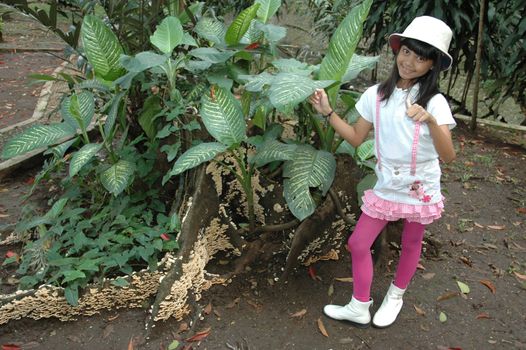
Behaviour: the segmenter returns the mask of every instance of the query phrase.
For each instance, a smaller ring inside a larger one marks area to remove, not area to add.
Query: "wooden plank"
[[[477,124],[482,126],[486,125],[504,129],[519,131],[526,132],[526,126],[517,125],[505,123],[497,121],[482,119],[477,119]],[[453,118],[457,119],[470,123],[472,118],[469,116],[459,114],[455,114]]]

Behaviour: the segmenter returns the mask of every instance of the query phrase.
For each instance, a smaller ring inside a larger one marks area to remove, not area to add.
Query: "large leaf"
[[[292,144],[285,144],[278,141],[274,139],[267,139],[261,146],[257,151],[256,155],[252,158],[251,162],[255,164],[256,167],[260,167],[271,162],[275,161],[279,161],[292,160],[296,149],[298,145]]]
[[[153,67],[159,66],[169,59],[164,55],[160,55],[150,51],[138,53],[135,57],[132,56],[122,55],[120,59],[121,64],[130,72],[138,73]]]
[[[255,25],[254,25],[256,33],[259,32],[271,43],[276,43],[285,37],[287,33],[286,27],[279,26],[271,24],[264,24],[256,21]]]
[[[364,161],[374,156],[374,152],[375,142],[373,139],[369,139],[361,144],[356,150],[356,156],[358,160],[363,162]]]
[[[144,103],[143,108],[138,118],[139,123],[149,139],[152,140],[154,139],[157,133],[157,127],[155,121],[159,116],[159,114],[162,110],[161,105],[162,99],[157,95],[151,95],[146,99]]]
[[[81,32],[81,36],[85,53],[97,76],[107,81],[113,81],[123,75],[125,72],[119,61],[120,55],[123,54],[123,50],[116,36],[106,25],[101,19],[93,15],[88,15],[84,17]]]
[[[310,194],[310,187],[319,188],[324,196],[333,182],[336,168],[336,162],[332,154],[324,151],[317,150],[310,146],[306,145],[302,145],[297,148],[292,160],[285,162],[283,175],[286,179],[284,182],[284,196],[291,211],[300,221],[311,215],[315,209],[315,204]]]
[[[315,81],[306,76],[288,73],[280,73],[275,76],[269,90],[269,97],[273,106],[280,111],[286,114],[290,114],[296,105],[303,101],[313,94],[316,89],[320,88],[324,88],[332,84],[334,81]]]
[[[104,132],[106,136],[110,135],[112,131],[118,116],[118,114],[122,109],[120,108],[122,99],[126,95],[126,91],[122,91],[117,94],[113,96],[111,100],[111,104],[105,123],[104,128]]]
[[[326,55],[323,59],[320,67],[319,76],[319,80],[331,80],[340,81],[346,72],[357,45],[360,40],[363,29],[363,23],[366,19],[373,0],[366,0],[359,5],[354,7],[338,27],[335,31],[329,43],[329,47]],[[336,103],[336,98],[339,86],[333,86],[328,92],[331,103],[334,107]]]
[[[257,0],[254,2],[261,5],[257,11],[257,17],[264,23],[266,23],[278,10],[281,5],[281,0]]]
[[[276,77],[267,72],[263,72],[258,75],[238,75],[238,79],[245,81],[248,81],[244,88],[248,91],[253,92],[258,92],[262,91],[265,86],[270,86]]]
[[[209,133],[218,141],[228,146],[242,142],[246,137],[246,125],[240,103],[230,92],[222,88],[216,86],[212,86],[211,91],[203,96],[200,111],[205,126]]]
[[[215,48],[198,48],[190,51],[189,54],[202,60],[206,62],[214,63],[221,63],[225,62],[235,54],[235,51],[221,51]]]
[[[224,42],[226,32],[226,28],[223,22],[217,20],[213,18],[207,17],[202,17],[195,26],[194,31],[202,38],[212,42],[216,44],[220,44]]]
[[[272,65],[277,68],[279,72],[286,73],[292,73],[300,75],[309,76],[315,69],[315,67],[308,64],[309,63],[302,62],[292,58],[287,59],[281,58],[283,59],[278,59],[272,62]]]
[[[176,17],[171,16],[167,17],[158,25],[156,30],[152,36],[150,36],[150,42],[155,46],[162,52],[166,54],[170,54],[176,46],[182,43],[184,35],[183,29],[179,19]]]
[[[29,128],[9,140],[5,145],[2,151],[2,158],[7,159],[26,153],[30,151],[58,143],[65,138],[75,135],[75,132],[68,124],[62,123],[61,124],[43,125],[36,125]]]
[[[198,145],[193,147],[188,150],[178,158],[168,176],[163,179],[163,184],[172,176],[182,173],[187,170],[195,167],[200,164],[210,160],[220,153],[225,151],[228,147],[218,142],[211,142],[209,143],[202,143]]]
[[[365,191],[374,188],[375,185],[377,181],[377,176],[373,173],[367,175],[359,182],[357,186],[357,190],[358,204],[361,206],[363,203],[362,197],[363,197]]]
[[[237,45],[249,28],[252,20],[256,17],[260,4],[256,3],[241,12],[234,20],[227,30],[225,36],[225,40],[228,45]]]
[[[61,114],[65,122],[73,128],[85,131],[90,124],[95,112],[95,101],[94,96],[91,92],[85,91],[78,94],[74,94],[64,99],[61,105]]]
[[[135,165],[131,162],[124,160],[119,160],[118,162],[106,170],[101,174],[101,181],[106,190],[116,196],[119,194],[131,183],[135,169]]]
[[[69,176],[72,177],[76,175],[80,171],[83,166],[87,164],[96,153],[101,149],[102,145],[100,144],[86,144],[78,151],[72,156],[69,166]]]
[[[356,78],[360,72],[366,69],[373,69],[380,58],[380,56],[362,56],[355,53],[352,57],[348,67],[344,75],[341,79],[342,83],[348,82]]]

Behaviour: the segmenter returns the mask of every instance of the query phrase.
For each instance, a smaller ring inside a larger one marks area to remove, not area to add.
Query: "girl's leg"
[[[405,220],[402,235],[402,243],[401,254],[395,277],[394,284],[397,287],[401,289],[406,289],[416,271],[420,257],[422,245],[422,240],[424,236],[425,225],[418,223]]]
[[[370,292],[373,275],[373,266],[372,257],[370,249],[375,240],[382,230],[389,221],[374,218],[362,213],[353,232],[348,240],[348,248],[351,254],[352,262],[353,286],[353,294],[354,298],[362,302],[368,302],[370,299]]]

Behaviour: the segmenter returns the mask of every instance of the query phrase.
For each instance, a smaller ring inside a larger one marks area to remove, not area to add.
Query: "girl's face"
[[[396,58],[396,62],[399,73],[402,80],[410,82],[426,74],[433,66],[433,60],[417,55],[414,51],[410,50],[406,45],[402,45],[398,54]]]

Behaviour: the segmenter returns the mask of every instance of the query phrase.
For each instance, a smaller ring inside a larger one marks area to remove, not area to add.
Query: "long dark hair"
[[[419,83],[420,85],[418,95],[415,102],[425,108],[426,108],[429,101],[433,96],[439,93],[438,82],[440,75],[440,61],[441,53],[439,50],[432,46],[419,40],[407,38],[401,38],[400,47],[404,45],[418,55],[433,61],[433,66],[426,74],[418,78],[415,83]],[[382,101],[387,101],[392,94],[400,77],[397,65],[395,60],[391,74],[385,81],[380,84],[379,91],[382,96]],[[398,55],[399,51],[395,54]]]

